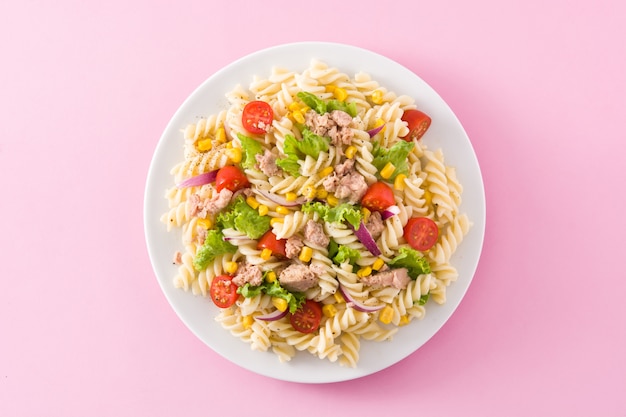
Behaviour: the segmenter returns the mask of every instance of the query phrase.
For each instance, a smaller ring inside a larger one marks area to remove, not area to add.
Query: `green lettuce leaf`
[[[321,115],[336,110],[340,110],[350,114],[351,117],[355,117],[358,113],[356,103],[352,102],[348,103],[333,99],[325,101],[310,92],[299,92],[297,95],[305,104],[317,113]]]
[[[359,226],[362,219],[362,213],[359,207],[348,203],[343,203],[333,207],[328,206],[328,205],[318,201],[313,202],[307,202],[301,206],[301,210],[305,213],[318,213],[323,220],[329,223],[341,223],[346,221],[354,227],[358,229]]]
[[[237,136],[241,142],[244,153],[241,164],[242,168],[246,169],[254,167],[256,163],[256,155],[263,153],[264,149],[260,142],[254,139],[241,134],[242,133],[237,133]]]
[[[296,311],[304,302],[306,299],[305,293],[294,292],[290,292],[281,286],[277,279],[271,283],[264,281],[260,286],[253,286],[248,283],[237,289],[238,293],[247,298],[254,297],[262,293],[264,293],[270,296],[281,298],[287,301],[289,310],[292,313]]]
[[[388,149],[380,146],[379,142],[375,142],[373,148],[372,153],[374,157],[372,164],[376,167],[378,171],[377,175],[380,177],[378,173],[383,169],[388,162],[390,162],[396,167],[390,178],[385,180],[392,182],[398,174],[408,174],[408,155],[415,146],[413,142],[409,142],[402,140],[398,140],[392,147]]]
[[[258,211],[249,206],[241,194],[232,201],[223,212],[219,213],[216,219],[216,224],[222,229],[231,228],[244,233],[251,239],[257,239],[270,229],[270,216],[261,216]]]
[[[329,139],[315,134],[306,128],[303,128],[302,135],[302,140],[298,140],[294,135],[285,135],[285,139],[283,145],[283,152],[285,157],[277,160],[277,165],[285,171],[295,177],[300,176],[300,166],[298,161],[308,155],[316,159],[318,159],[320,152],[329,150]]]
[[[354,267],[361,256],[359,251],[344,245],[338,245],[337,253],[331,258],[335,264],[340,265],[347,262],[351,264]]]
[[[431,269],[428,260],[418,251],[408,247],[401,247],[399,250],[399,254],[388,262],[388,265],[394,268],[406,268],[408,271],[408,275],[413,279],[417,279],[418,276],[422,274],[427,274],[431,272]]]
[[[220,230],[213,229],[208,231],[203,245],[198,250],[194,259],[193,264],[196,270],[201,271],[207,268],[208,264],[214,260],[216,256],[227,253],[236,253],[237,247],[224,240],[224,236]]]
[[[327,113],[327,107],[325,102],[313,94],[309,92],[300,92],[296,95],[301,100],[309,107],[317,113],[321,115]]]

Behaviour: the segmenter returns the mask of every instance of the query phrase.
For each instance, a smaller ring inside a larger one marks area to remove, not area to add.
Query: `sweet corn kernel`
[[[326,200],[329,205],[335,207],[333,206],[337,206],[339,203],[339,201],[337,197],[333,195],[328,195]]]
[[[238,268],[238,266],[237,262],[226,262],[225,265],[225,272],[232,274],[236,272]]]
[[[380,322],[387,324],[391,323],[391,322],[393,318],[393,312],[394,314],[393,308],[389,306],[385,306],[380,312],[378,317]]]
[[[226,137],[225,130],[223,127],[219,127],[217,131],[215,137],[215,138],[218,142],[222,143],[226,142]]]
[[[301,109],[301,104],[295,100],[288,105],[288,109],[293,112],[294,111],[300,111]]]
[[[267,260],[272,256],[272,252],[270,249],[266,248],[264,248],[261,252],[260,257],[265,260]]]
[[[371,275],[372,271],[372,268],[368,266],[365,266],[357,271],[357,276],[360,277],[365,277]]]
[[[247,204],[252,208],[256,210],[259,206],[260,204],[254,196],[248,196],[246,199]]]
[[[225,146],[227,149],[231,149],[233,148],[233,144],[232,141],[230,141],[226,143]]]
[[[260,216],[266,216],[269,212],[269,207],[263,204],[259,204],[258,207],[258,211]]]
[[[292,116],[294,120],[298,123],[302,124],[305,123],[305,118],[301,111],[297,110],[292,112]]]
[[[332,166],[328,166],[320,171],[319,173],[320,177],[325,177],[329,175],[334,172],[334,167]]]
[[[372,94],[371,98],[373,103],[378,105],[382,103],[383,101],[383,92],[380,90],[375,90]]]
[[[399,326],[403,326],[409,324],[410,321],[408,316],[407,315],[403,315],[400,317]]]
[[[332,304],[327,304],[322,307],[322,311],[325,316],[329,318],[330,318],[334,317],[337,313],[337,311],[336,307]]]
[[[383,259],[382,258],[378,258],[372,265],[372,269],[377,271],[381,269],[384,265],[385,263]]]
[[[270,271],[266,273],[265,279],[268,283],[272,283],[276,281],[277,277],[276,273],[274,271]]]
[[[405,179],[408,177],[404,174],[398,174],[394,180],[394,188],[399,191],[400,191],[404,190],[405,186]]]
[[[427,205],[430,205],[432,202],[432,193],[427,189],[425,189],[424,192],[423,197]]]
[[[326,85],[325,90],[328,92],[332,92],[330,93],[334,92],[337,87],[335,85],[329,84],[330,85]]]
[[[337,303],[344,303],[345,301],[341,293],[339,292],[335,292],[333,295]]]
[[[374,128],[376,128],[380,126],[383,126],[379,133],[381,133],[385,131],[386,127],[386,122],[382,118],[378,118],[375,123]]]
[[[290,214],[291,211],[286,207],[280,205],[276,207],[275,211],[279,214],[285,215]]]
[[[199,151],[204,152],[210,150],[212,147],[212,142],[210,138],[206,139],[199,140],[196,144],[196,147]]]
[[[273,225],[277,223],[282,223],[284,222],[284,218],[280,217],[272,217],[270,221],[270,225]]]
[[[303,262],[308,262],[312,259],[313,252],[312,248],[308,247],[309,246],[304,246],[301,251],[299,256],[299,260]]]
[[[317,193],[317,189],[313,186],[307,186],[302,192],[303,196],[304,196],[309,199],[313,199],[316,197]]]
[[[371,211],[365,207],[362,207],[361,211],[362,213],[362,219],[364,223],[367,223],[371,214]]]
[[[226,154],[229,159],[235,164],[237,164],[241,162],[242,158],[242,152],[241,148],[231,148],[226,150]]]
[[[297,194],[293,192],[287,192],[285,195],[285,197],[286,201],[291,202],[295,201],[297,198]]]
[[[352,159],[355,157],[357,150],[357,149],[355,146],[351,145],[345,149],[344,153],[347,159]]]
[[[249,316],[244,316],[242,319],[242,327],[245,329],[250,329],[252,326],[254,322],[254,319],[252,315],[247,315]]]
[[[333,92],[334,97],[338,100],[343,102],[344,101],[347,99],[348,95],[347,91],[345,89],[338,87],[336,87]]]
[[[389,179],[395,170],[395,166],[390,162],[388,162],[383,168],[380,172],[380,176],[385,179]]]
[[[317,190],[316,193],[315,197],[319,199],[326,199],[328,195],[328,191],[325,189],[321,188]]]
[[[211,220],[209,219],[203,218],[199,218],[197,221],[197,225],[207,230],[211,228],[212,226],[213,225]]]
[[[288,303],[284,298],[276,297],[272,297],[271,302],[272,300],[272,303],[276,308],[277,309],[281,311],[286,311],[288,307]]]

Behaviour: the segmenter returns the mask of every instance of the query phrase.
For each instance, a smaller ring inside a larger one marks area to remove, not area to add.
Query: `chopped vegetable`
[[[232,277],[228,275],[221,275],[213,278],[211,282],[210,291],[211,298],[215,305],[220,308],[227,308],[233,305],[239,296],[237,292],[237,286],[232,281]]]
[[[263,147],[260,142],[254,139],[239,133],[237,135],[241,143],[243,149],[245,153],[241,163],[242,168],[246,169],[254,167],[256,163],[256,155],[263,153]]]
[[[252,101],[247,103],[242,112],[242,126],[249,132],[255,134],[263,134],[267,132],[273,120],[273,111],[271,107],[267,102],[261,101]]]
[[[222,189],[227,189],[233,192],[249,187],[250,185],[246,175],[237,166],[228,165],[220,168],[216,175],[215,184],[216,189],[219,193]]]
[[[221,231],[213,229],[212,230],[208,230],[203,245],[198,249],[195,257],[193,263],[196,270],[200,271],[205,270],[208,264],[214,260],[216,256],[227,253],[236,253],[237,247],[224,240],[224,236]]]
[[[253,286],[248,283],[238,289],[238,293],[247,298],[254,297],[262,293],[264,293],[270,296],[282,298],[286,300],[289,306],[288,311],[294,313],[306,299],[304,293],[290,292],[282,287],[277,279],[270,282],[266,278],[262,284],[258,286]]]
[[[431,269],[427,259],[420,252],[408,247],[401,247],[399,250],[399,254],[388,262],[388,265],[393,268],[405,268],[408,270],[408,274],[412,279],[416,279],[419,275],[431,273]]]
[[[301,209],[305,213],[309,213],[314,212],[318,213],[323,220],[329,223],[341,223],[346,221],[355,228],[358,228],[361,222],[362,214],[358,207],[348,203],[343,203],[333,207],[317,201],[315,202],[309,202],[304,204]]]
[[[336,110],[340,110],[348,113],[351,117],[355,117],[358,113],[356,103],[352,102],[348,103],[338,100],[332,100],[324,101],[313,94],[309,92],[299,92],[297,95],[305,104],[317,113],[321,115]]]
[[[315,332],[319,327],[322,315],[322,307],[317,301],[311,300],[306,300],[303,305],[290,315],[290,321],[294,329],[302,333],[306,334]]]
[[[381,252],[371,234],[363,222],[361,222],[358,228],[353,228],[355,234],[359,240],[364,245],[367,250],[375,256],[380,256]]]
[[[379,142],[374,142],[372,153],[374,157],[372,163],[377,169],[379,173],[383,170],[388,163],[391,163],[395,168],[388,178],[384,178],[392,183],[398,174],[408,174],[408,156],[415,145],[413,142],[399,141],[395,143],[388,149],[384,147],[380,146]]]
[[[193,186],[198,186],[207,184],[211,183],[215,181],[217,176],[218,170],[214,170],[209,172],[197,175],[181,182],[176,186],[179,188],[185,188]]]
[[[419,140],[429,128],[431,124],[431,118],[427,115],[419,110],[413,109],[409,109],[404,112],[402,117],[402,121],[406,122],[409,130],[408,134],[401,139],[408,141]]]
[[[251,239],[258,239],[270,229],[270,218],[267,216],[261,216],[257,210],[255,210],[247,204],[243,196],[239,195],[225,208],[225,210],[217,215],[216,222],[222,229],[227,228],[231,228],[244,233]]]
[[[425,217],[413,217],[408,220],[404,228],[404,237],[412,248],[421,251],[428,251],[437,241],[439,232],[437,224],[432,219]]]

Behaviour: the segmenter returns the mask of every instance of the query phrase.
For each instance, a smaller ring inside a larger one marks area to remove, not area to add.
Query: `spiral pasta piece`
[[[213,114],[200,117],[182,128],[182,159],[169,170],[175,185],[164,191],[168,207],[160,218],[167,230],[178,230],[182,249],[176,253],[173,286],[202,297],[210,296],[211,283],[220,275],[237,275],[244,264],[262,274],[262,285],[245,292],[232,306],[220,310],[215,319],[224,329],[256,351],[273,352],[280,362],[290,362],[300,351],[349,368],[358,366],[361,344],[390,341],[403,324],[424,318],[429,303],[446,303],[447,287],[457,280],[459,274],[452,262],[455,253],[472,226],[469,217],[461,211],[463,188],[454,167],[445,164],[443,149],[429,150],[424,140],[415,140],[406,160],[406,170],[393,181],[386,181],[374,164],[374,146],[389,148],[407,136],[409,126],[401,119],[406,110],[417,108],[414,98],[391,91],[363,71],[350,75],[315,58],[302,72],[274,66],[267,77],[255,76],[248,85],[238,84],[225,94],[227,106]],[[266,216],[277,243],[286,245],[282,254],[280,246],[267,251],[260,248],[260,243],[219,216],[222,210],[229,210],[230,201],[222,201],[216,182],[198,186],[180,187],[181,181],[231,165],[240,166],[250,155],[241,134],[258,142],[262,153],[242,169],[248,181],[244,188],[235,191],[253,211],[250,216]],[[330,208],[350,204],[359,210],[365,225],[371,213],[337,191],[338,187],[367,187],[378,181],[388,182],[392,189],[397,213],[378,224],[368,224],[380,253],[374,256],[344,219],[326,223],[323,210],[304,210],[303,204],[320,203]],[[422,254],[427,261],[430,272],[415,276],[398,288],[392,284],[370,285],[365,277],[384,272],[393,266],[393,260],[409,246],[403,229],[414,216],[433,219],[439,229],[439,238],[434,246]],[[314,274],[313,285],[301,291],[287,290],[293,297],[316,301],[323,312],[319,328],[311,333],[301,333],[292,326],[290,319],[294,309],[278,320],[268,321],[257,318],[284,307],[286,300],[277,288],[286,289],[289,282],[282,273],[291,265],[299,267],[298,274]],[[252,134],[243,127],[242,111],[252,99],[270,103],[274,119],[265,133]],[[314,113],[299,92],[307,92],[335,106],[348,105],[351,119],[340,123],[342,113],[335,113],[312,124]],[[230,244],[225,253],[211,254],[211,261],[203,270],[197,271],[194,263],[212,229]],[[328,143],[311,142],[304,125],[328,138]],[[338,251],[348,251],[350,260],[337,256]],[[358,304],[381,308],[363,311]],[[380,126],[381,130],[370,136],[371,129]]]

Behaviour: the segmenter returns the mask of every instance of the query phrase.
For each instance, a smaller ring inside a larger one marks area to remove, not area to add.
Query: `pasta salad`
[[[247,87],[235,86],[226,96],[229,106],[184,128],[181,161],[171,170],[174,184],[166,193],[170,209],[161,217],[168,230],[182,230],[182,246],[174,255],[174,286],[211,300],[219,309],[215,319],[230,333],[248,343],[255,350],[274,352],[280,361],[289,361],[300,351],[350,367],[358,366],[360,344],[364,341],[388,341],[405,324],[424,317],[428,303],[446,303],[446,289],[459,275],[449,260],[471,227],[471,220],[460,209],[462,189],[454,168],[445,164],[443,151],[428,149],[422,138],[432,119],[418,109],[414,98],[390,92],[364,72],[348,75],[322,61],[312,60],[308,68],[300,72],[274,67],[267,78],[255,77]]]

